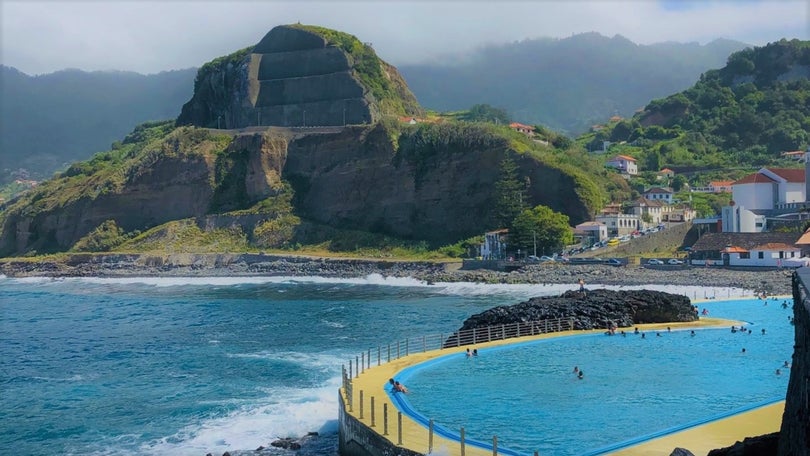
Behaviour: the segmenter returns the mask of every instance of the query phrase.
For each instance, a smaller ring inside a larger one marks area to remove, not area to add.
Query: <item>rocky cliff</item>
[[[560,207],[576,224],[595,209],[578,196],[581,179],[511,149],[509,139],[493,133],[490,127],[475,124],[423,125],[400,130],[380,124],[296,132],[271,127],[254,133],[228,134],[185,126],[137,146],[141,149],[124,149],[72,167],[64,174],[47,182],[0,214],[0,256],[63,251],[109,219],[125,232],[143,231],[173,220],[195,218],[201,230],[233,225],[250,237],[256,224],[279,214],[258,204],[290,190],[296,217],[333,228],[365,231],[422,241],[437,246],[458,241],[490,230],[495,185],[500,177],[500,163],[506,155],[516,159],[521,178],[530,177],[530,204]],[[240,212],[210,223],[212,215],[247,211],[252,216],[237,220]],[[420,144],[427,136],[437,138],[432,144]]]
[[[422,110],[397,70],[377,57],[370,44],[362,43],[354,36],[321,27],[296,24],[275,27],[256,45],[207,63],[198,71],[193,98],[185,104],[177,121],[177,125],[194,125],[215,128],[237,128],[260,125],[298,127],[370,124],[387,115],[418,115]]]

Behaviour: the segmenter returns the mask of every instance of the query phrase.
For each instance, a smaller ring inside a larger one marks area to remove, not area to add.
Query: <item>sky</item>
[[[538,0],[506,1],[488,0],[464,1],[401,0],[329,1],[214,1],[137,1],[109,0],[82,1],[0,0],[0,62],[31,75],[48,73],[69,67],[85,70],[127,70],[146,74],[199,66],[215,58],[257,43],[273,26],[297,22],[328,27],[353,34],[362,41],[370,42],[380,57],[395,65],[442,61],[484,46],[544,37],[559,38],[594,31],[610,37],[619,34],[641,45],[668,41],[705,43],[723,37],[759,46],[784,38],[810,40],[810,0],[623,0]]]

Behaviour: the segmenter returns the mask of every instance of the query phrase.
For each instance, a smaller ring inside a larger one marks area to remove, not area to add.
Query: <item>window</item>
[[[750,259],[750,252],[742,252],[739,254],[739,258],[742,259]]]
[[[764,252],[758,252],[758,259],[764,259]]]

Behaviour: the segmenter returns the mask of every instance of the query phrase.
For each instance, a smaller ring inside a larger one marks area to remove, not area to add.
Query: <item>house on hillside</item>
[[[802,248],[797,243],[800,234],[794,233],[771,232],[763,233],[725,233],[709,233],[702,236],[692,247],[690,254],[690,260],[692,265],[721,266],[772,267],[795,266],[795,262],[785,260],[795,260],[802,257]]]
[[[524,134],[527,136],[533,136],[536,129],[532,126],[522,124],[520,123],[514,122],[509,125],[512,129],[516,131]]]
[[[399,117],[399,122],[414,125],[416,124],[420,121],[414,117]]]
[[[608,236],[620,236],[632,234],[633,232],[638,231],[641,224],[640,217],[634,214],[615,213],[613,214],[600,214],[595,217],[595,221],[604,224],[607,228]]]
[[[713,181],[709,182],[709,188],[711,193],[732,193],[732,186],[735,181],[726,180],[721,181]]]
[[[656,180],[666,180],[671,179],[674,177],[675,173],[674,171],[668,168],[663,168],[658,172],[656,176]]]
[[[674,193],[671,188],[659,187],[652,187],[644,192],[643,197],[649,200],[654,201],[660,201],[666,204],[672,204],[674,195]]]
[[[652,200],[642,197],[633,202],[631,206],[632,213],[638,217],[641,222],[640,228],[651,225],[659,225],[664,219],[665,214],[668,213],[668,207],[662,200]],[[649,221],[644,222],[645,218]]]
[[[698,213],[687,204],[680,203],[670,206],[668,211],[662,214],[662,220],[668,222],[686,222],[694,220]]]
[[[781,155],[782,157],[795,160],[799,162],[803,162],[805,161],[806,151],[802,151],[798,150],[800,151],[794,151],[782,152]]]
[[[605,166],[611,167],[617,169],[620,173],[632,176],[638,174],[638,170],[636,160],[632,157],[624,155],[618,155],[608,160]]]

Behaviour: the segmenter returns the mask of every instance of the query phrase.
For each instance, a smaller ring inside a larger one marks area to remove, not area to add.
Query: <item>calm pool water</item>
[[[468,439],[491,443],[493,434],[498,436],[499,450],[511,449],[520,454],[533,453],[563,455],[596,454],[690,424],[732,414],[756,404],[784,399],[790,373],[783,365],[792,358],[793,328],[788,319],[793,310],[781,308],[782,301],[734,300],[701,302],[711,316],[746,321],[751,331],[731,333],[731,328],[696,330],[693,337],[688,329],[645,333],[645,338],[633,334],[609,336],[600,334],[572,336],[479,350],[479,357],[468,358],[463,354],[448,355],[403,371],[397,376],[410,388],[404,406],[417,411],[421,419],[433,418],[437,426],[456,433],[464,426]],[[575,365],[585,373],[582,380],[572,372]]]

